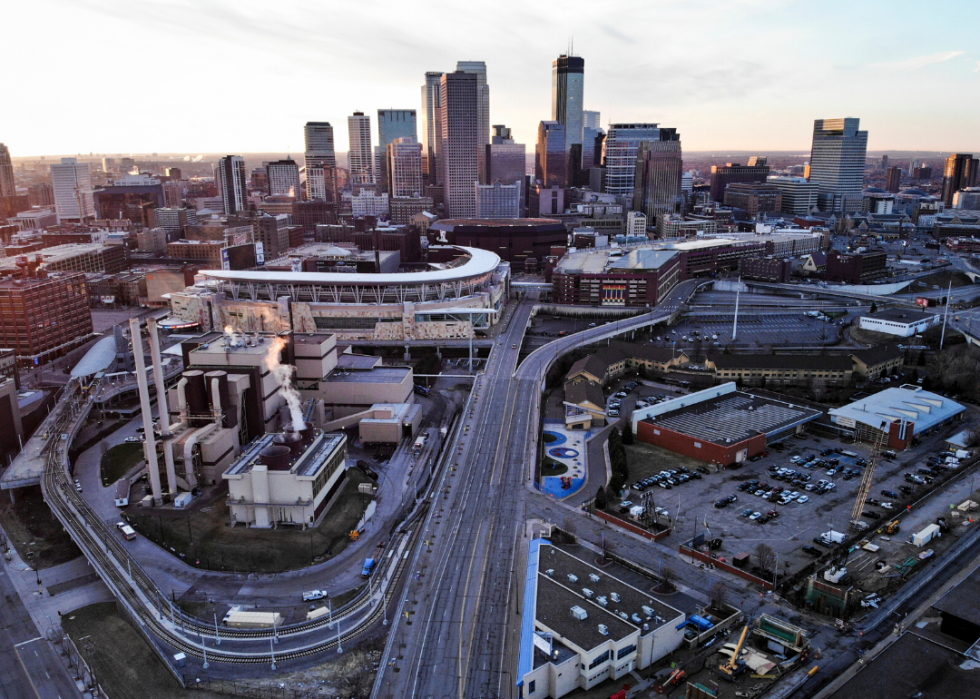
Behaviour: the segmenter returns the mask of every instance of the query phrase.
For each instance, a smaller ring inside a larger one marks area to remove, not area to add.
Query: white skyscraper
[[[247,208],[247,187],[244,160],[240,155],[228,155],[220,158],[215,170],[215,182],[224,207],[224,212],[229,215],[244,212]]]
[[[16,192],[13,168],[11,159],[8,148],[2,143],[0,143],[0,197],[10,196],[14,196]]]
[[[597,129],[601,129],[600,118],[600,112],[598,111],[583,110],[583,128]]]
[[[78,163],[76,158],[62,158],[61,163],[52,165],[51,170],[56,210],[59,223],[66,220],[81,220],[95,217],[94,202],[89,163]]]
[[[349,161],[352,183],[357,184],[370,184],[375,182],[374,176],[372,143],[370,121],[370,117],[360,112],[356,112],[348,118],[349,140]]]
[[[477,139],[479,175],[482,183],[486,183],[484,179],[486,171],[486,166],[485,162],[486,152],[485,146],[490,143],[490,106],[489,87],[487,83],[487,74],[485,61],[458,61],[456,70],[477,75],[478,106],[477,111]]]
[[[296,162],[291,159],[272,161],[266,167],[270,195],[279,195],[290,196],[300,200],[301,195],[299,168]]]

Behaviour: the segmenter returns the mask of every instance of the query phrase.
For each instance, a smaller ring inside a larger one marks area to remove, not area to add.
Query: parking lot
[[[739,313],[738,343],[753,343],[759,345],[816,345],[833,343],[837,337],[837,332],[842,322],[846,323],[851,316],[827,322],[804,316],[803,308],[797,313],[775,312],[771,314],[753,313]],[[664,334],[658,332],[664,328],[658,328],[654,335],[654,345],[670,347],[675,341],[678,348],[687,348],[695,345],[696,338],[700,338],[702,351],[709,351],[714,348],[722,348],[732,341],[734,313],[720,313],[687,318]]]
[[[717,554],[729,560],[740,552],[752,553],[759,544],[765,543],[777,553],[780,576],[794,572],[814,559],[803,548],[825,554],[830,548],[814,541],[826,532],[835,531],[851,536],[849,522],[864,470],[860,460],[869,458],[871,445],[862,443],[844,444],[829,439],[810,437],[787,439],[781,446],[769,447],[769,455],[735,469],[712,472],[707,464],[640,442],[628,448],[631,484],[664,470],[702,468],[701,479],[694,478],[666,489],[657,484],[640,490],[630,488],[624,499],[634,502],[641,500],[644,492],[653,492],[654,505],[667,509],[675,524],[676,544],[700,534],[724,540]],[[942,451],[943,434],[927,437],[919,447],[879,461],[865,510],[869,534],[891,522],[913,500],[926,491],[927,475],[918,471],[929,467],[927,459]],[[913,512],[914,520],[902,521],[901,534],[884,538],[904,542],[918,526],[931,523],[950,503],[962,501],[973,491],[970,478],[953,493],[945,493],[939,505],[926,512]],[[762,496],[776,487],[802,496],[791,500],[774,495]],[[795,481],[774,473],[779,468],[793,470],[798,477]],[[806,466],[791,462],[791,458],[814,457]],[[851,454],[820,454],[835,447]],[[922,479],[921,484],[907,482],[905,474]],[[733,496],[736,500],[719,507],[714,505]],[[834,485],[818,489],[819,481]],[[825,462],[836,459],[837,466]]]

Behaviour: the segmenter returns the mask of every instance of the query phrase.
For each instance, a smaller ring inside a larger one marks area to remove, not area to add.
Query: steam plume
[[[301,397],[292,383],[292,377],[295,367],[281,364],[279,357],[281,352],[286,347],[286,341],[280,337],[275,337],[264,359],[265,365],[274,376],[280,387],[279,391],[289,407],[292,431],[297,432],[305,426],[301,405]]]

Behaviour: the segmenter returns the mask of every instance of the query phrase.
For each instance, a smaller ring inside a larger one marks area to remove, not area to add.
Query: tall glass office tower
[[[570,149],[572,144],[582,144],[583,132],[584,58],[562,54],[553,63],[552,98],[552,120],[564,124],[566,135],[566,149]]]
[[[859,130],[859,118],[815,119],[811,152],[809,181],[818,185],[819,208],[825,211],[833,211],[860,204],[863,188],[868,132]]]
[[[612,123],[603,143],[603,160],[606,170],[605,192],[620,197],[624,197],[631,202],[633,197],[636,171],[637,155],[640,143],[644,141],[660,141],[660,130],[657,123]]]

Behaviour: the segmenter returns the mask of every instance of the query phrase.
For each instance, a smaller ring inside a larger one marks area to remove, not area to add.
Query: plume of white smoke
[[[280,362],[280,354],[286,345],[286,341],[280,337],[275,337],[264,359],[265,365],[273,375],[280,386],[279,393],[285,400],[290,411],[291,431],[296,432],[305,427],[301,405],[301,397],[292,383],[292,377],[295,367],[289,365],[285,365]]]

